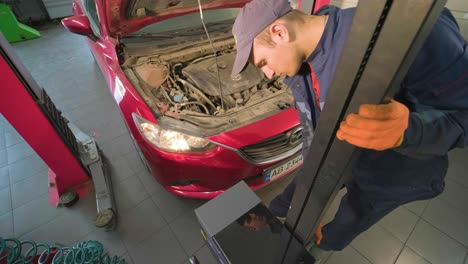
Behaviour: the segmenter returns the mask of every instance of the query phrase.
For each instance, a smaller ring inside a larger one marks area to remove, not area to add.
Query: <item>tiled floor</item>
[[[110,161],[113,180],[120,220],[116,231],[108,233],[94,227],[95,208],[94,197],[89,195],[72,208],[52,208],[48,201],[46,174],[48,168],[4,118],[0,116],[0,237],[14,237],[52,243],[72,244],[79,241],[93,239],[101,241],[110,254],[124,256],[129,263],[155,263],[170,264],[187,263],[187,257],[195,253],[203,264],[215,263],[200,236],[198,224],[192,210],[201,205],[202,201],[182,199],[169,194],[156,183],[152,177],[145,171],[117,109],[108,92],[102,76],[88,51],[83,37],[67,33],[60,25],[50,25],[42,31],[42,38],[15,44],[14,48],[37,82],[46,89],[59,108],[72,121],[85,132],[95,137]],[[345,250],[331,254],[327,260],[326,264],[381,263],[412,264],[422,263],[445,264],[468,264],[468,162],[468,149],[453,151],[450,156],[452,162],[448,177],[445,192],[434,200],[417,202],[399,208],[367,232],[361,235]],[[277,183],[259,192],[266,201],[271,200],[281,184]]]

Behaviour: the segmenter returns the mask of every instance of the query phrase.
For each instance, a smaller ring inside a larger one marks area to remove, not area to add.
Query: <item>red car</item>
[[[261,71],[250,65],[238,76],[230,75],[235,56],[235,41],[231,33],[232,25],[239,10],[248,1],[232,0],[202,0],[200,7],[196,1],[86,0],[75,0],[73,7],[74,16],[63,19],[62,23],[71,32],[86,36],[93,55],[104,75],[110,91],[119,107],[129,129],[154,177],[169,191],[177,195],[194,198],[212,198],[243,179],[253,189],[257,189],[293,171],[302,163],[302,134],[291,91],[279,80],[267,80]]]

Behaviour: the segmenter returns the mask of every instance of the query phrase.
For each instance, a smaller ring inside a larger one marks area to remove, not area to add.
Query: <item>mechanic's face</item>
[[[258,216],[255,214],[251,213],[249,214],[251,218],[250,221],[246,221],[243,226],[245,228],[251,231],[258,231],[264,228],[267,224],[265,217],[259,216]]]
[[[289,38],[285,38],[277,35],[271,39],[273,39],[274,45],[269,45],[255,39],[253,44],[250,62],[262,70],[267,78],[284,75],[291,76],[295,75],[299,70],[302,62],[296,49],[289,40]]]

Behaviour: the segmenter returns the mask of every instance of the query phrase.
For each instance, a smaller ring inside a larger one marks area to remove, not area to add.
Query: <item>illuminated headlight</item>
[[[203,138],[197,137],[192,136],[181,133],[175,131],[163,129],[158,125],[146,120],[133,112],[133,117],[134,121],[140,132],[147,140],[157,147],[164,150],[172,152],[204,152],[214,147],[214,144]]]

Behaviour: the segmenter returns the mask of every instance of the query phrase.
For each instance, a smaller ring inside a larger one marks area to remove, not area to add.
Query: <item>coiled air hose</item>
[[[59,245],[50,246],[46,244],[37,244],[32,241],[20,241],[14,238],[4,239],[0,237],[0,263],[13,264],[81,264],[126,264],[125,260],[116,256],[110,257],[104,254],[103,245],[97,241],[89,241],[77,244],[76,246],[68,247],[63,247]],[[26,253],[23,254],[22,250],[26,250]]]

